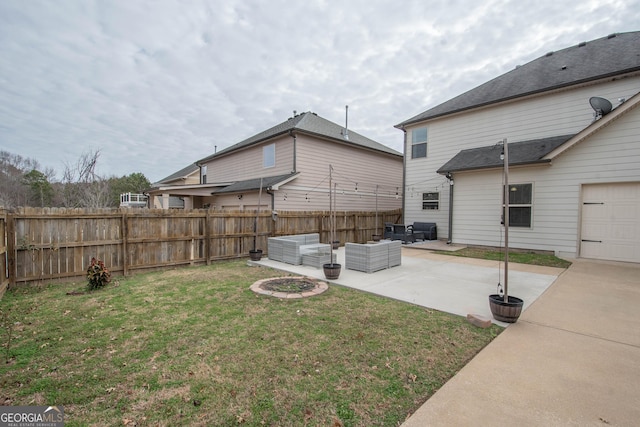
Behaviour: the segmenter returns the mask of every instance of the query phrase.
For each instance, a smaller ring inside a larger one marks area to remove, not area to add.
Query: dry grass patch
[[[336,286],[321,295],[306,299],[284,300],[254,294],[248,287],[259,279],[281,276],[281,272],[246,265],[242,260],[199,267],[146,274],[118,280],[118,285],[84,295],[65,295],[85,285],[71,283],[54,285],[38,290],[22,289],[8,292],[0,303],[0,308],[9,314],[15,329],[12,342],[1,341],[9,356],[0,367],[0,401],[10,405],[53,404],[65,406],[66,425],[238,425],[255,426],[398,425],[500,332],[500,328],[476,329],[462,318]]]

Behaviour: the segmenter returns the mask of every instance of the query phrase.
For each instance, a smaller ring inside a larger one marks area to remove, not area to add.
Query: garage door
[[[580,256],[587,258],[633,262],[640,262],[640,183],[620,183],[613,184],[583,185],[582,219]]]

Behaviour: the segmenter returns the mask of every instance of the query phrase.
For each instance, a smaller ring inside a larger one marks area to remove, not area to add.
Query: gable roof
[[[293,117],[277,125],[196,162],[196,164],[202,164],[212,159],[270,139],[274,137],[293,132],[297,132],[327,138],[357,147],[365,148],[397,156],[402,156],[402,154],[386,146],[350,130],[348,130],[348,140],[343,137],[344,128],[311,112],[304,112]]]
[[[299,173],[291,173],[289,174],[258,178],[254,178],[242,181],[238,181],[225,187],[212,192],[212,194],[216,194],[259,190],[261,186],[260,182],[262,179],[262,188],[266,190],[269,189],[275,189],[274,187],[285,184],[297,176]]]
[[[519,142],[509,143],[509,165],[521,165],[543,163],[549,163],[554,159],[635,109],[640,105],[640,91],[628,100],[617,106],[608,114],[592,122],[577,134],[557,136]],[[492,168],[503,167],[503,162],[500,158],[501,148],[499,143],[491,146],[487,146],[463,150],[458,153],[450,160],[437,170],[437,173],[445,175],[449,173]]]
[[[199,171],[199,166],[194,163],[154,183],[154,185],[162,184],[171,182],[181,178],[186,178],[194,173],[194,172]]]
[[[555,52],[551,52],[460,95],[411,118],[395,126],[401,128],[407,125],[430,119],[512,99],[605,78],[640,71],[640,32],[615,33],[606,37],[583,43]]]
[[[638,92],[629,99],[617,106],[608,114],[594,121],[564,144],[561,145],[545,155],[545,159],[552,160],[585,140],[602,129],[608,126],[628,113],[632,111],[640,105],[640,92]]]
[[[499,159],[502,149],[500,143],[495,145],[463,150],[458,153],[438,170],[437,173],[443,174],[482,169],[503,167],[503,161]],[[509,155],[509,165],[511,166],[540,163],[547,163],[551,161],[550,159],[544,159],[546,155],[555,149],[571,139],[574,135],[564,135],[512,143],[508,143]]]

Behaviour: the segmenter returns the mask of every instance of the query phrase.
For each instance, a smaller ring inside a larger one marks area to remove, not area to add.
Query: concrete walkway
[[[518,322],[511,325],[484,349],[404,423],[402,427],[445,426],[484,426],[507,425],[530,426],[640,426],[640,265],[590,261],[579,259],[538,299],[522,314]]]

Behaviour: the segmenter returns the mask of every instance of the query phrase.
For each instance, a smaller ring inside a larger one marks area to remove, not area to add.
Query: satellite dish
[[[595,113],[595,118],[597,119],[602,117],[612,111],[612,106],[611,102],[604,98],[598,97],[591,97],[589,100],[590,105],[594,109]]]

